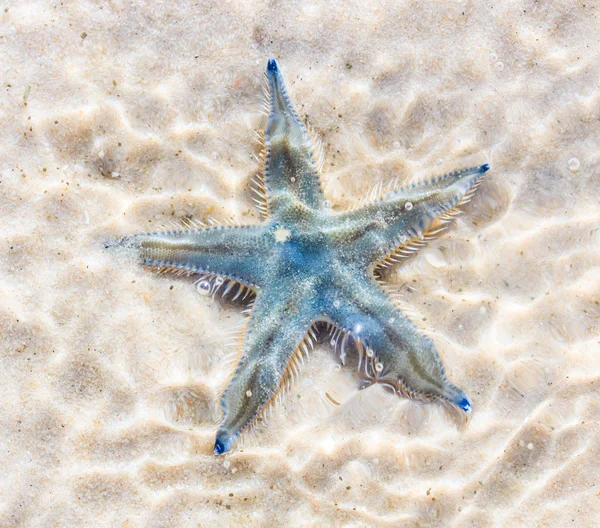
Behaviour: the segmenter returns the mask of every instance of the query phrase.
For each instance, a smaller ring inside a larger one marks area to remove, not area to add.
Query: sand
[[[232,526],[532,527],[597,526],[600,518],[600,303],[600,115],[599,6],[598,2],[405,2],[165,2],[115,2],[5,2],[0,11],[0,270],[0,527],[183,527]],[[455,227],[388,277],[443,354],[450,376],[471,398],[474,412],[466,423],[439,405],[425,405],[391,396],[376,387],[358,393],[354,373],[338,366],[326,342],[317,347],[296,385],[264,426],[224,458],[212,455],[220,392],[231,368],[231,336],[244,317],[239,306],[199,295],[191,281],[152,275],[126,256],[103,250],[105,240],[183,218],[258,223],[248,184],[256,170],[254,129],[260,124],[261,77],[269,57],[278,59],[300,112],[323,138],[325,157],[324,188],[335,209],[349,208],[380,182],[409,181],[488,161],[493,169]]]

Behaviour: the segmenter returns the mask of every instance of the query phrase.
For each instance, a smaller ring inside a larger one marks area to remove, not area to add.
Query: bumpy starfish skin
[[[356,210],[338,213],[330,209],[321,189],[313,138],[293,108],[276,61],[269,60],[266,74],[269,87],[269,113],[264,133],[263,170],[258,182],[259,207],[267,217],[261,225],[201,227],[187,225],[179,230],[126,237],[122,242],[138,248],[143,264],[159,270],[201,274],[201,286],[213,294],[217,290],[234,295],[253,289],[256,293],[241,357],[222,399],[223,418],[217,432],[214,451],[218,455],[231,449],[237,437],[254,423],[295,376],[314,339],[314,324],[327,321],[342,364],[350,348],[358,352],[358,368],[362,387],[381,382],[396,393],[425,400],[441,399],[468,413],[471,406],[465,394],[448,380],[434,344],[404,315],[386,292],[377,270],[413,253],[438,232],[468,199],[489,168],[487,164],[454,172],[428,181],[389,191]]]

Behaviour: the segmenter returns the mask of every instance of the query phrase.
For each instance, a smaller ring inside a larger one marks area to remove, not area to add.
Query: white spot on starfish
[[[278,227],[274,232],[274,237],[276,242],[283,243],[287,242],[291,237],[291,231],[283,227]]]

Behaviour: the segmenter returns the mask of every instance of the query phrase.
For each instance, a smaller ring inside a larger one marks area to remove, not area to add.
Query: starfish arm
[[[268,235],[267,228],[261,225],[255,226],[216,226],[199,229],[177,230],[151,233],[126,237],[121,241],[120,245],[137,249],[141,263],[146,266],[167,271],[186,273],[202,273],[222,277],[252,287],[260,287],[264,276],[266,259],[272,251],[272,236]]]
[[[215,454],[222,454],[230,449],[239,435],[245,430],[252,427],[274,401],[282,389],[289,386],[303,361],[302,355],[308,353],[307,344],[311,344],[311,327],[317,316],[317,308],[295,289],[291,288],[287,294],[269,289],[264,290],[259,293],[252,311],[250,323],[243,354],[221,399],[223,418],[217,432],[214,450]]]
[[[444,225],[461,210],[457,208],[467,202],[489,168],[488,163],[477,167],[455,171],[435,178],[386,193],[379,199],[361,208],[338,215],[334,222],[335,226],[330,235],[336,237],[345,248],[342,254],[347,259],[365,267],[374,263],[397,262],[396,257],[406,257],[425,245],[425,242],[444,229]]]
[[[300,202],[309,208],[320,209],[324,207],[325,201],[321,188],[317,158],[312,135],[303,123],[293,106],[286,90],[284,80],[275,60],[269,60],[266,72],[269,90],[269,113],[264,132],[264,162],[261,189],[264,195],[267,212],[275,213],[291,200]]]
[[[359,371],[363,386],[378,382],[390,388],[395,392],[409,397],[424,400],[440,399],[446,401],[468,413],[471,407],[470,403],[463,391],[458,388],[447,379],[442,362],[431,340],[420,331],[373,279],[367,280],[356,279],[360,274],[358,271],[354,278],[345,278],[342,293],[338,295],[336,302],[329,304],[327,315],[331,322],[345,334],[353,338],[358,345],[359,354]]]

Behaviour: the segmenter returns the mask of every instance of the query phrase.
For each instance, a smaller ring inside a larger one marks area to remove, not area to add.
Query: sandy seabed
[[[3,2],[0,6],[0,452],[0,526],[52,527],[365,526],[400,527],[598,527],[600,516],[600,227],[600,3],[567,1],[329,2],[115,2]],[[230,372],[231,334],[244,318],[239,307],[201,296],[189,281],[153,276],[128,259],[103,250],[103,241],[183,218],[258,223],[247,186],[257,167],[253,158],[263,70],[269,57],[277,57],[299,110],[323,138],[325,156],[324,189],[334,208],[347,209],[380,182],[409,181],[488,161],[493,168],[465,213],[447,233],[388,277],[442,352],[451,378],[470,395],[474,411],[466,423],[439,406],[398,399],[375,387],[357,393],[354,373],[339,368],[326,343],[317,348],[297,383],[265,427],[245,439],[225,458],[212,455],[220,391]]]

